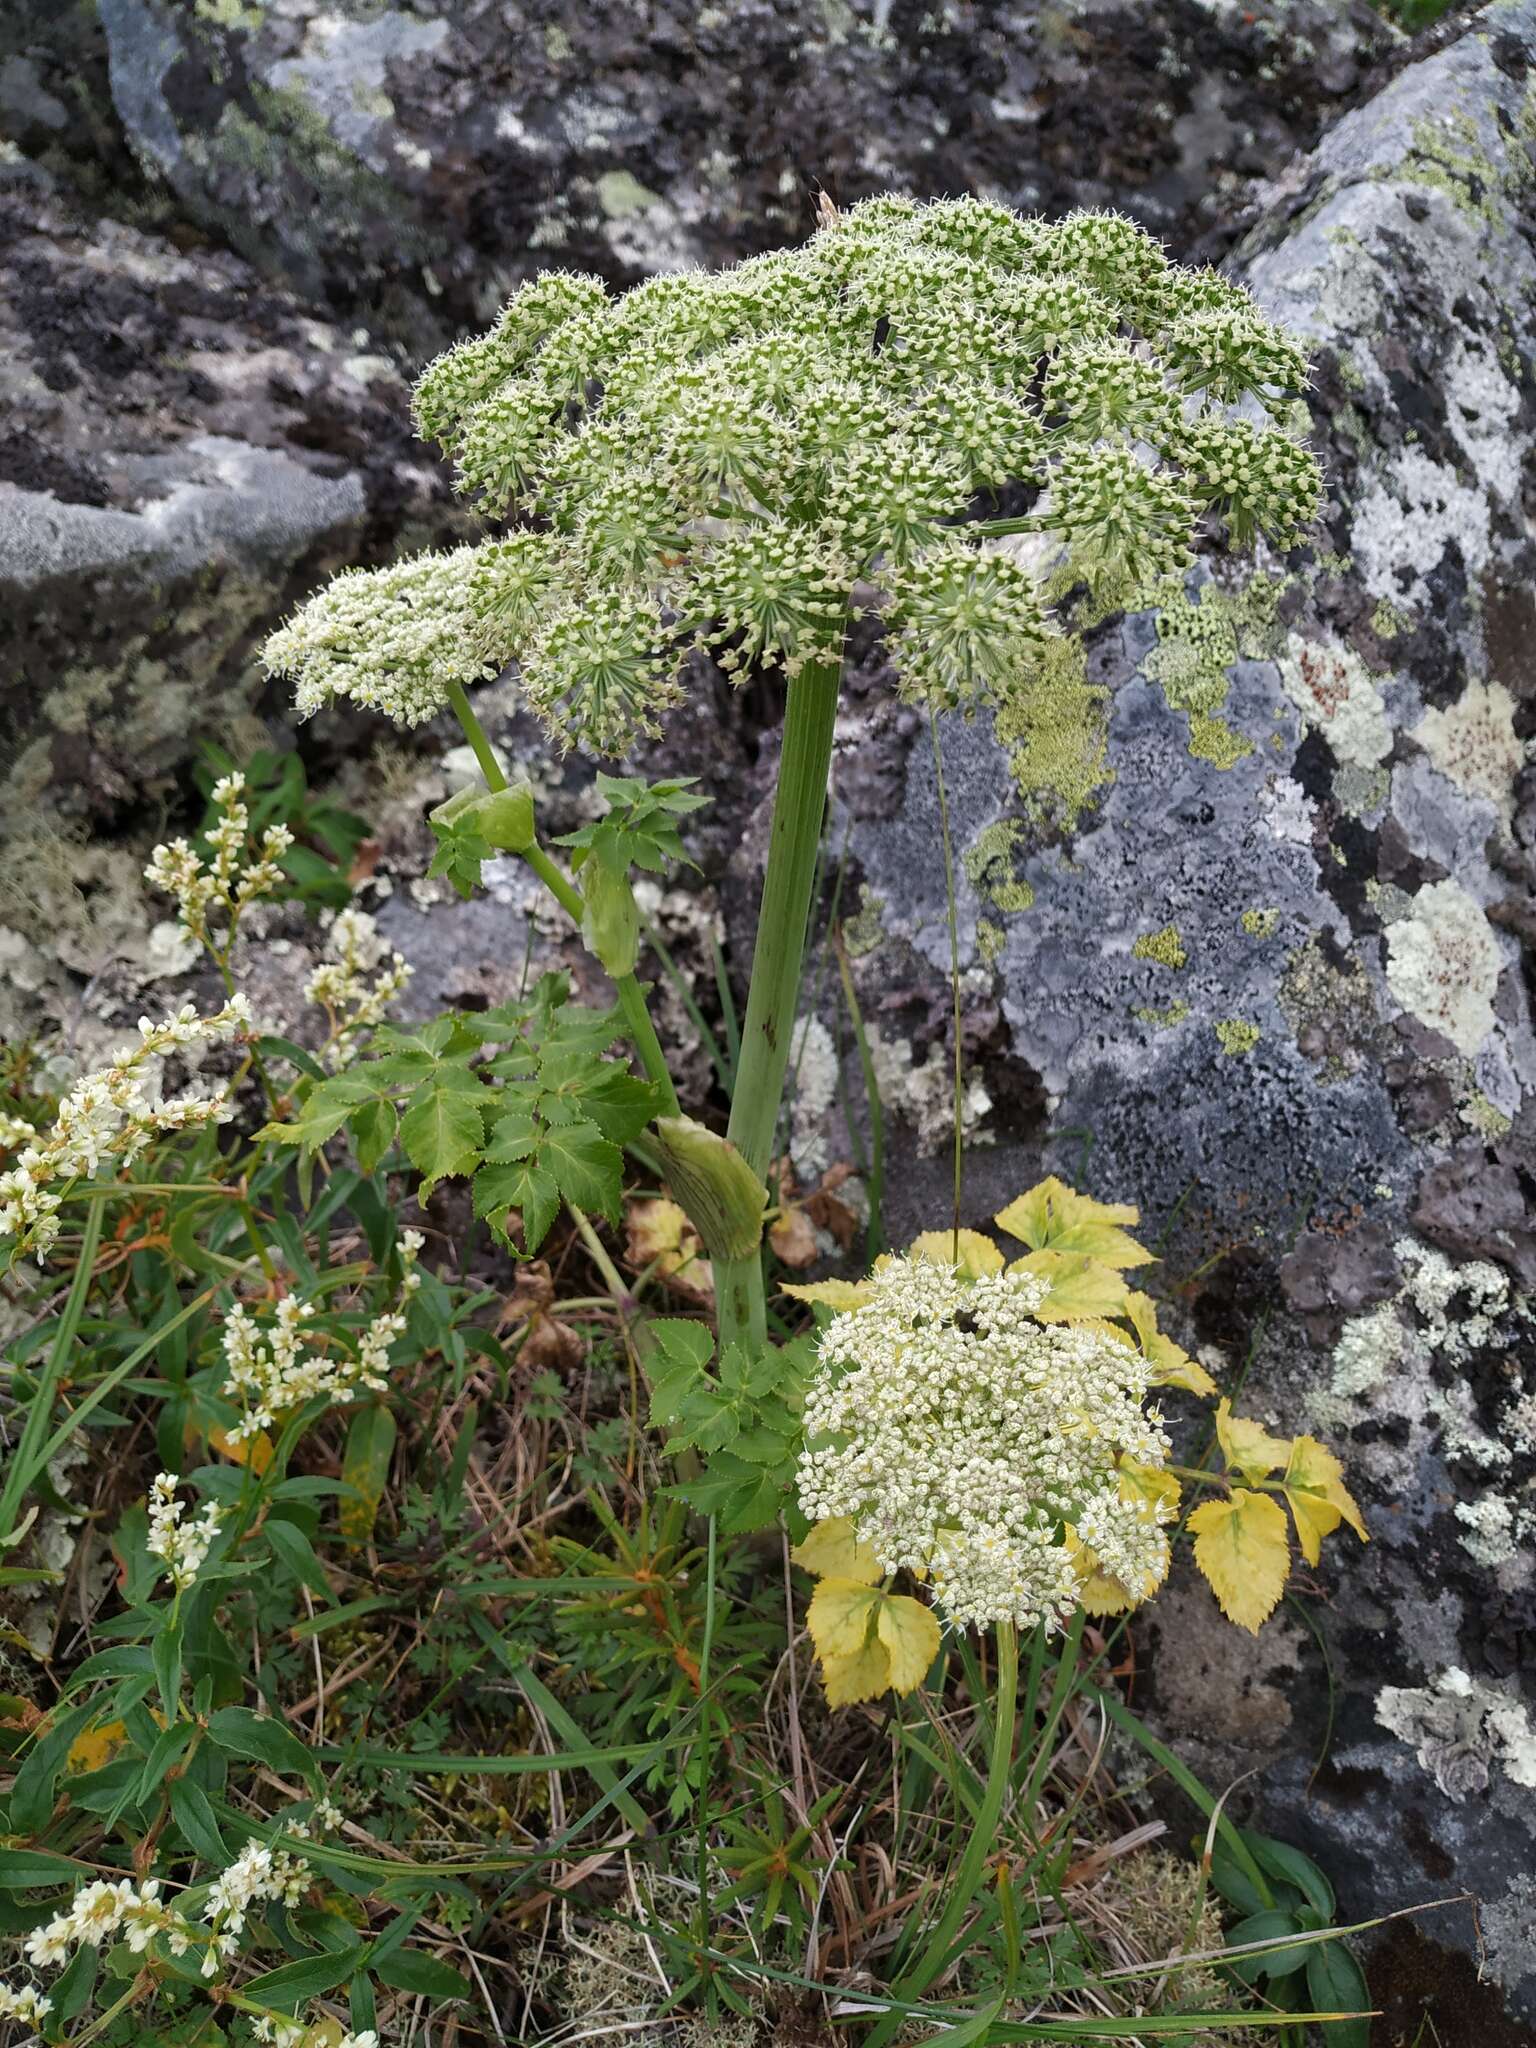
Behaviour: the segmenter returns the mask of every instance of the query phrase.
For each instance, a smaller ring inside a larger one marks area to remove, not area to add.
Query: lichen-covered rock
[[[1275,186],[1235,265],[1269,309],[1306,337],[1317,368],[1311,415],[1331,483],[1325,543],[1243,573],[1214,560],[1157,609],[1100,623],[1064,654],[1028,716],[942,730],[955,845],[967,1055],[988,1103],[967,1160],[969,1222],[1048,1168],[1142,1207],[1190,1338],[1274,1427],[1313,1427],[1337,1442],[1368,1504],[1371,1546],[1334,1555],[1304,1608],[1326,1644],[1338,1705],[1329,1763],[1310,1781],[1328,1719],[1328,1680],[1310,1636],[1199,1649],[1254,1708],[1213,1719],[1210,1691],[1153,1661],[1164,1720],[1216,1778],[1261,1760],[1267,1824],[1313,1846],[1362,1915],[1468,1887],[1484,1900],[1489,1972],[1519,2010],[1536,2016],[1536,1955],[1524,1882],[1536,1845],[1536,1323],[1536,1080],[1529,735],[1536,726],[1536,0],[1504,0],[1338,125]],[[846,735],[831,826],[862,1012],[907,1059],[880,1069],[889,1234],[896,1240],[948,1214],[947,1126],[916,1077],[949,1072],[948,939],[934,762],[925,731],[904,726],[867,662],[860,678],[877,710]],[[1184,1627],[1151,1610],[1169,1661],[1196,1655]],[[1472,1923],[1442,1915],[1435,1937],[1466,1946]],[[863,1101],[858,1065],[848,1062],[846,1096]]]
[[[651,269],[727,261],[802,235],[818,185],[843,203],[892,186],[925,194],[984,190],[1030,210],[1125,202],[1184,244],[1230,217],[1256,177],[1278,170],[1400,38],[1361,0],[1293,0],[1255,12],[1214,0],[986,7],[967,0],[822,5],[819,0],[600,0],[578,8],[557,0],[511,11],[497,0],[283,0],[101,0],[117,108],[145,167],[169,183],[185,210],[311,295],[372,312],[419,339],[435,328],[485,320],[508,285],[553,261],[627,281]]]
[[[13,882],[0,922],[74,967],[95,973],[122,936],[127,915],[90,871],[101,856],[83,843],[110,834],[170,783],[203,740],[247,746],[261,730],[250,716],[262,684],[251,650],[288,602],[326,572],[403,536],[421,538],[448,522],[440,472],[410,439],[405,388],[392,364],[263,285],[239,259],[205,250],[192,256],[153,236],[74,212],[43,180],[15,167],[0,185],[0,624],[0,829]]]

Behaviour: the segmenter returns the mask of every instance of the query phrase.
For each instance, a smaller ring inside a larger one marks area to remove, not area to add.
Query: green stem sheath
[[[841,670],[840,660],[805,665],[789,684],[781,759],[738,1068],[727,1136],[754,1172],[766,1182],[782,1098],[796,1012],[827,791]],[[766,1310],[760,1250],[742,1259],[714,1261],[722,1350],[734,1340],[758,1350],[766,1343]]]
[[[644,992],[632,973],[614,978],[619,1004],[648,1079],[662,1092],[664,1114],[674,1116],[681,1111],[660,1043],[647,1009]],[[462,685],[452,681],[446,685],[446,695],[469,742],[488,788],[495,793],[507,789],[508,782]],[[520,856],[578,927],[582,922],[584,903],[580,892],[536,841]]]

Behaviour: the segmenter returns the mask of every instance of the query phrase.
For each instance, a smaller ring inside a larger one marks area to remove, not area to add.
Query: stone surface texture
[[[818,185],[842,203],[892,186],[927,194],[986,188],[1027,209],[1127,200],[1180,240],[1218,228],[1255,176],[1277,170],[1394,46],[1393,31],[1360,0],[1294,0],[1258,11],[1212,0],[989,6],[970,0],[722,0],[598,0],[579,8],[548,0],[515,9],[501,0],[262,0],[100,0],[116,107],[139,159],[169,184],[184,210],[313,295],[371,307],[415,336],[454,320],[487,318],[507,285],[545,264],[593,269],[623,282],[655,268],[730,261],[803,234]]]
[[[1148,1709],[1212,1785],[1252,1772],[1233,1808],[1317,1854],[1352,1917],[1472,1892],[1480,1899],[1487,1992],[1471,1982],[1479,1935],[1465,1905],[1391,1931],[1372,1990],[1395,2014],[1427,1977],[1536,2018],[1536,1088],[1536,601],[1536,0],[1495,0],[1411,47],[1362,9],[1316,2],[950,7],[342,5],[306,0],[105,0],[0,53],[0,103],[27,161],[5,161],[0,573],[6,580],[9,814],[52,820],[51,894],[0,909],[12,1013],[64,1022],[84,1044],[138,1013],[146,979],[179,966],[131,877],[190,738],[263,708],[248,656],[255,634],[332,565],[454,530],[427,454],[410,447],[401,370],[540,265],[589,265],[620,283],[660,265],[723,261],[800,234],[811,189],[982,190],[1024,206],[1124,203],[1186,255],[1221,255],[1313,350],[1312,429],[1329,473],[1329,509],[1314,547],[1235,568],[1214,554],[1154,607],[1076,629],[1030,717],[947,725],[940,736],[956,848],[970,1223],[1049,1170],[1144,1209],[1173,1326],[1263,1421],[1334,1441],[1366,1505],[1371,1545],[1341,1534],[1256,1643],[1221,1622],[1203,1589],[1177,1582],[1140,1622]],[[859,628],[839,732],[822,902],[788,1140],[799,1184],[869,1152],[870,1113],[825,935],[835,896],[890,1144],[884,1220],[896,1241],[949,1215],[950,957],[933,751],[925,721],[896,702],[872,625]],[[510,994],[527,953],[585,965],[512,862],[466,907],[426,881],[426,809],[472,771],[453,734],[388,735],[320,719],[301,743],[375,829],[363,900],[416,966],[411,1012]],[[779,738],[776,694],[708,674],[646,769],[700,774],[714,801],[693,835],[700,873],[646,905],[711,1015],[714,940],[747,959]],[[493,737],[537,781],[551,835],[589,813],[588,770],[549,759],[508,678],[482,693]],[[298,1033],[314,936],[291,908],[270,915],[246,955],[252,996],[273,1028]],[[655,965],[665,1035],[686,1044],[693,1101],[710,1108],[711,1067],[684,1006]],[[89,146],[52,119],[67,77],[118,141]],[[77,165],[131,150],[118,219]]]

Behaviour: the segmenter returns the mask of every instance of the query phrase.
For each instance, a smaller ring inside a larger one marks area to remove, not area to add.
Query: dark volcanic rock
[[[170,184],[184,210],[305,292],[351,309],[366,307],[416,339],[489,316],[507,286],[553,261],[626,281],[655,268],[728,261],[803,235],[819,185],[842,203],[893,186],[925,194],[981,190],[1033,211],[1104,202],[1127,205],[1183,246],[1230,220],[1255,177],[1275,174],[1399,39],[1362,0],[1297,0],[1252,11],[1223,0],[1161,0],[992,7],[969,0],[872,0],[825,6],[818,0],[601,0],[577,9],[552,0],[514,9],[497,0],[352,0],[202,8],[170,0],[101,0],[118,112],[144,166]]]
[[[0,187],[0,832],[18,876],[3,921],[92,973],[111,937],[90,932],[93,859],[81,843],[114,831],[164,794],[195,749],[209,738],[240,749],[263,736],[250,714],[263,685],[251,651],[285,604],[328,572],[399,539],[427,539],[450,524],[444,479],[410,437],[406,391],[391,361],[306,313],[228,254],[185,255],[160,238],[75,213],[35,176],[11,174]]]

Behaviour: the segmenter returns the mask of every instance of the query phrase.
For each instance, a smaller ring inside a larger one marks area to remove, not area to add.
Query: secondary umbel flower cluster
[[[1159,1488],[1125,1483],[1128,1470],[1156,1473],[1168,1450],[1158,1411],[1143,1406],[1151,1383],[1146,1361],[1126,1345],[1091,1329],[1042,1323],[1034,1317],[1048,1284],[1032,1274],[1010,1271],[971,1280],[950,1268],[904,1257],[878,1270],[868,1304],[835,1318],[823,1335],[805,1407],[806,1446],[797,1476],[801,1508],[813,1521],[847,1516],[886,1572],[904,1569],[928,1575],[937,1606],[954,1626],[1060,1624],[1077,1607],[1084,1580],[1095,1566],[1140,1593],[1162,1580],[1169,1546],[1162,1524],[1171,1511]]]
[[[167,1575],[178,1594],[192,1585],[206,1559],[225,1514],[214,1502],[206,1503],[200,1516],[190,1522],[184,1522],[185,1504],[176,1498],[176,1477],[161,1472],[150,1487],[148,1551],[163,1561]]]
[[[237,772],[219,779],[211,793],[218,819],[208,832],[209,855],[204,859],[184,837],[155,846],[144,872],[146,881],[175,899],[180,924],[187,936],[226,962],[240,916],[251,902],[270,894],[282,884],[281,858],[293,845],[293,833],[281,823],[267,827],[258,842],[250,841],[245,777]]]
[[[222,1393],[243,1408],[242,1418],[227,1434],[236,1443],[274,1426],[280,1418],[317,1397],[344,1404],[364,1390],[379,1392],[388,1387],[388,1350],[405,1331],[409,1301],[422,1285],[415,1263],[424,1240],[420,1232],[405,1229],[400,1236],[400,1256],[404,1268],[398,1304],[373,1316],[355,1338],[355,1349],[328,1351],[310,1342],[307,1327],[316,1305],[291,1294],[279,1301],[272,1322],[261,1326],[242,1303],[234,1305],[225,1321],[222,1341],[226,1372]],[[328,1334],[324,1343],[340,1341]]]
[[[620,753],[680,698],[690,652],[702,646],[733,672],[836,660],[849,615],[880,586],[898,674],[909,697],[968,707],[1028,686],[1047,627],[1040,589],[977,530],[972,514],[1008,485],[1032,493],[1031,526],[1056,545],[1053,566],[1110,602],[1187,565],[1201,520],[1219,516],[1233,539],[1294,544],[1320,508],[1317,464],[1275,419],[1307,382],[1306,359],[1242,289],[1212,272],[1175,267],[1146,233],[1115,213],[1084,213],[1050,225],[974,198],[923,204],[888,196],[831,217],[805,247],[759,257],[724,272],[660,275],[613,299],[598,278],[551,272],[516,293],[491,332],[438,358],[416,388],[417,424],[455,460],[460,488],[524,524],[508,538],[338,579],[267,643],[267,664],[296,678],[301,712],[343,696],[412,725],[443,707],[447,693],[517,662],[526,695],[560,742]]]
[[[61,1101],[51,1130],[31,1133],[13,1166],[0,1176],[0,1239],[12,1239],[16,1253],[33,1252],[41,1263],[60,1232],[59,1210],[70,1183],[99,1171],[105,1162],[128,1166],[158,1135],[227,1121],[234,1113],[227,1091],[153,1101],[147,1091],[163,1055],[213,1043],[250,1027],[252,1020],[247,999],[237,994],[217,1013],[201,1019],[190,1004],[158,1024],[146,1017],[139,1021],[140,1043],[117,1052],[108,1066],[77,1081]]]

